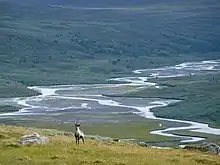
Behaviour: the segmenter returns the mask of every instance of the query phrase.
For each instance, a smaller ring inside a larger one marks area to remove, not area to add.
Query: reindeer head
[[[74,126],[75,124],[75,127],[80,127],[80,123],[75,122]]]

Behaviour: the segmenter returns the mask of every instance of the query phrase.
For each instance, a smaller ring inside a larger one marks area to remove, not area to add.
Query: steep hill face
[[[200,60],[218,58],[220,50],[219,41],[220,28],[219,9],[218,1],[212,1],[206,2],[201,0],[196,2],[186,1],[181,1],[177,3],[173,1],[164,2],[160,1],[155,2],[151,1],[146,2],[140,1],[95,1],[91,2],[85,1],[50,1],[42,2],[22,1],[16,2],[11,0],[7,1],[0,0],[0,10],[1,14],[0,19],[1,24],[0,29],[0,58],[2,77],[5,80],[27,85],[63,84],[68,83],[84,83],[103,82],[108,77],[118,76],[119,74],[128,75],[131,70],[141,68],[150,68],[179,63],[185,61]]]

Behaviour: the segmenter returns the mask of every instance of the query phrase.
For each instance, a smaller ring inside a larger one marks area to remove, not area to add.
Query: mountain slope
[[[0,29],[0,68],[4,80],[11,80],[26,85],[62,84],[71,83],[86,83],[103,82],[108,77],[118,76],[119,74],[128,75],[133,69],[146,68],[150,68],[167,65],[171,65],[185,61],[195,61],[207,59],[214,59],[219,57],[220,48],[219,44],[220,32],[219,6],[217,1],[212,1],[206,2],[201,0],[197,2],[183,1],[176,3],[172,1],[165,2],[161,1],[154,2],[132,1],[112,1],[112,5],[105,1],[95,1],[90,3],[86,0],[81,3],[74,1],[48,1],[44,2],[40,1],[36,4],[25,1],[19,1],[19,4],[14,1],[1,1],[0,2],[1,13],[0,20],[1,24]]]

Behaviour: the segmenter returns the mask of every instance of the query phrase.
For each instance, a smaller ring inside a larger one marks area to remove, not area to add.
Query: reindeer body
[[[79,141],[81,138],[84,144],[85,139],[84,141],[84,133],[79,129],[80,125],[81,124],[75,124],[75,132],[74,136],[75,134],[76,144],[79,144]]]

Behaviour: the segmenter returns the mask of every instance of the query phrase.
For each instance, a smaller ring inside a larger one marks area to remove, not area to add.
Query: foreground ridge
[[[135,144],[129,143],[107,141],[87,140],[85,144],[79,146],[74,143],[74,138],[71,136],[67,136],[55,134],[56,130],[38,129],[33,129],[21,127],[7,126],[0,126],[0,147],[2,151],[0,154],[0,164],[71,164],[100,164],[111,165],[109,164],[117,165],[121,164],[125,165],[136,164],[145,164],[149,163],[153,165],[160,164],[168,165],[177,164],[189,164],[193,165],[206,164],[214,164],[218,165],[220,161],[220,157],[199,151],[194,150],[190,151],[182,149],[171,149],[167,150],[142,147]],[[38,132],[40,135],[49,137],[49,143],[40,145],[24,146],[19,146],[17,142],[18,138],[27,134],[31,134],[34,132]]]

